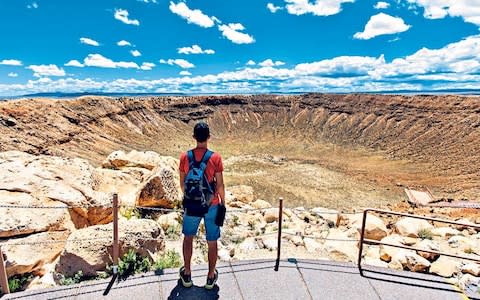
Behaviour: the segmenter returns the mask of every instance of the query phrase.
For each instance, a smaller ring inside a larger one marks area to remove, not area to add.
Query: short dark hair
[[[197,142],[204,142],[207,140],[210,135],[209,128],[208,124],[204,122],[198,122],[195,126],[193,135]]]

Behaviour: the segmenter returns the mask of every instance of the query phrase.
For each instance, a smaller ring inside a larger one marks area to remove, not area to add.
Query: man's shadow
[[[195,286],[195,285],[189,288],[185,288],[182,284],[181,280],[179,279],[176,286],[173,289],[168,297],[168,300],[182,300],[186,299],[187,300],[191,299],[200,300],[215,300],[219,299],[219,292],[220,288],[216,284],[212,290],[208,290],[203,287]]]

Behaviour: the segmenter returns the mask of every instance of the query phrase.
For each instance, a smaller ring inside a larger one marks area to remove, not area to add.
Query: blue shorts
[[[220,237],[220,227],[215,224],[215,221],[218,209],[218,204],[210,207],[207,214],[203,217],[189,216],[184,213],[183,218],[183,224],[182,233],[186,236],[196,236],[201,219],[203,218],[206,232],[206,241],[217,241]]]

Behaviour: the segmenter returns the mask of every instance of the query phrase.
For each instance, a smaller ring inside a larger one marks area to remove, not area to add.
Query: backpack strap
[[[194,154],[193,150],[189,150],[187,153],[188,162],[189,164],[189,168],[190,170],[195,166],[196,162],[194,155]]]
[[[203,172],[206,168],[208,162],[211,157],[214,153],[214,152],[208,149],[207,149],[204,154],[201,160],[200,161],[196,161],[195,157],[194,152],[193,150],[189,150],[187,153],[187,156],[189,164],[189,168],[191,169],[196,166],[197,166],[202,169]]]

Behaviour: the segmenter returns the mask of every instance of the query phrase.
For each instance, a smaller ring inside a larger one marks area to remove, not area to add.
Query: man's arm
[[[225,206],[225,190],[224,185],[223,172],[217,172],[215,173],[216,185],[217,191],[220,198],[220,200]]]
[[[186,175],[186,173],[182,172],[181,170],[180,173],[180,187],[183,194],[184,192],[184,182]]]

